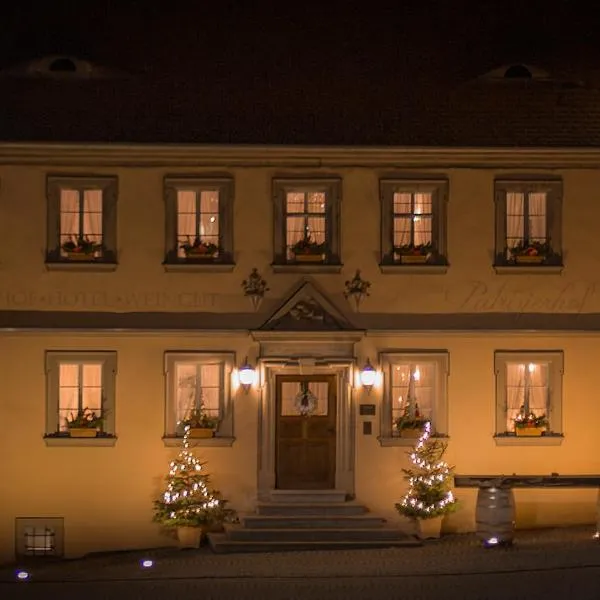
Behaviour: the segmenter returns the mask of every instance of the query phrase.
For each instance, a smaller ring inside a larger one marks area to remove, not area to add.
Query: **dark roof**
[[[370,84],[294,86],[292,82],[278,86],[267,81],[241,84],[224,79],[205,86],[174,80],[149,81],[139,77],[74,81],[4,77],[0,82],[0,140],[24,142],[77,142],[332,145],[374,145],[458,147],[600,147],[600,90],[553,81],[517,80],[487,81],[478,79],[467,83],[413,86],[404,82]]]

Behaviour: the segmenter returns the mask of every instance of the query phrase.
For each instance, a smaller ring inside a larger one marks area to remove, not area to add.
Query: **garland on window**
[[[306,382],[302,382],[301,391],[296,396],[294,402],[294,406],[299,415],[308,417],[312,415],[317,408],[318,398],[310,391]]]

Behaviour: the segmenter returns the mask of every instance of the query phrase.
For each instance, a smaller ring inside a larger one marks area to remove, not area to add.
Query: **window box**
[[[546,258],[545,256],[537,256],[519,255],[515,257],[516,264],[540,264],[544,262]]]
[[[73,438],[93,438],[97,436],[98,429],[84,428],[76,428],[72,427],[68,429],[69,436]]]
[[[302,263],[315,263],[324,262],[326,257],[325,254],[294,254],[294,261]]]
[[[403,264],[423,264],[427,263],[429,259],[429,255],[425,255],[413,254],[415,255],[407,254],[401,254],[395,253],[395,257]]]
[[[530,437],[541,436],[546,432],[545,428],[535,427],[516,427],[515,432],[517,437]]]
[[[189,429],[189,438],[196,438],[203,439],[210,438],[214,437],[216,429],[202,428],[196,428],[194,427]]]

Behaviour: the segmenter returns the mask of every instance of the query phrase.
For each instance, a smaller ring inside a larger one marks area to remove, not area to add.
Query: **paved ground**
[[[473,535],[446,536],[441,540],[415,548],[224,555],[214,555],[208,549],[181,551],[169,549],[114,554],[52,564],[30,565],[31,579],[23,583],[15,582],[14,569],[0,569],[0,599],[5,600],[53,598],[97,600],[127,596],[129,600],[163,598],[174,600],[186,598],[285,599],[305,598],[320,599],[386,598],[486,600],[551,599],[600,600],[600,541],[592,539],[593,527],[582,527],[525,532],[518,532],[514,546],[509,549],[484,550]],[[139,565],[142,558],[154,559],[154,567],[145,570]]]

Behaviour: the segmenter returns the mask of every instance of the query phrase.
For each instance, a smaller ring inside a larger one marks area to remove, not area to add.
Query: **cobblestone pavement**
[[[115,598],[127,594],[128,600],[162,598],[173,600],[195,597],[210,598],[309,598],[400,598],[426,599],[437,598],[534,600],[572,597],[577,600],[600,600],[600,541],[592,539],[593,527],[571,528],[518,532],[513,548],[483,549],[473,534],[447,536],[438,541],[426,543],[423,547],[254,554],[214,555],[208,549],[181,551],[172,549],[119,553],[51,564],[29,564],[30,582],[15,582],[15,568],[0,569],[0,596],[3,600],[47,598],[60,595],[61,600]],[[141,568],[141,558],[153,558],[154,566],[149,569]]]

